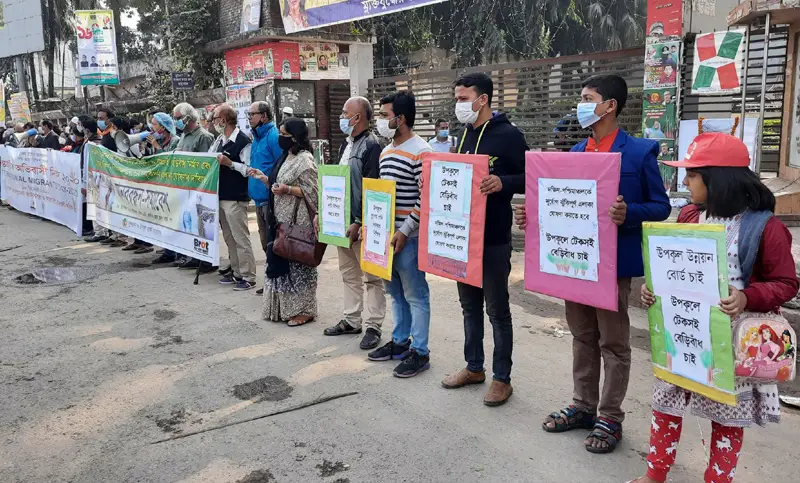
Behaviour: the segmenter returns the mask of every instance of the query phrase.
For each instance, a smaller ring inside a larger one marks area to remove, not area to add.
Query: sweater
[[[432,152],[432,147],[416,134],[412,138],[397,146],[393,144],[386,146],[381,154],[379,166],[381,179],[396,181],[395,222],[396,229],[408,237],[417,237],[420,221],[420,183],[422,172],[422,164],[421,155],[426,152]]]

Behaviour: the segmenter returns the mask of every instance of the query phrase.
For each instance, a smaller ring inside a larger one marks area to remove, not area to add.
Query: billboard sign
[[[44,40],[41,2],[33,2],[29,0],[0,0],[0,58],[43,51],[45,47]]]

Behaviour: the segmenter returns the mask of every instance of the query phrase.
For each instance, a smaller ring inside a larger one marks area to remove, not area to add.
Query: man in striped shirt
[[[394,248],[394,256],[391,282],[385,282],[387,292],[391,295],[394,321],[392,341],[368,354],[369,360],[378,361],[403,360],[394,370],[394,376],[408,378],[430,368],[428,342],[430,319],[430,295],[425,273],[418,269],[418,241],[420,218],[420,182],[422,174],[421,154],[432,151],[429,144],[413,131],[416,114],[415,97],[406,91],[400,91],[381,98],[377,128],[380,135],[392,141],[381,153],[379,166],[381,179],[396,181],[395,227],[396,231],[391,243]]]

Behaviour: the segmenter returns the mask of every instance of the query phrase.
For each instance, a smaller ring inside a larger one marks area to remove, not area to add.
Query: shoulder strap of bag
[[[773,216],[771,212],[767,211],[756,211],[748,210],[743,215],[740,227],[739,238],[739,257],[742,270],[742,276],[745,286],[748,286],[758,254],[760,243],[764,229],[769,219]]]

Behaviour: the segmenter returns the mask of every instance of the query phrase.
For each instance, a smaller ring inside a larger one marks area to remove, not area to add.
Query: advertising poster
[[[0,80],[0,127],[6,127],[6,108],[5,89],[4,82]]]
[[[345,235],[350,224],[350,201],[351,197],[350,166],[328,165],[320,165],[318,169],[319,215],[319,242],[346,248],[350,247],[350,239]]]
[[[81,168],[79,154],[65,153],[48,149],[26,148],[20,149],[0,146],[0,198],[19,211],[44,218],[67,227],[78,235],[82,234],[82,219]]]
[[[15,123],[18,122],[26,123],[32,121],[31,112],[27,95],[25,92],[19,92],[17,93],[12,93],[8,101],[9,113]]]
[[[647,288],[656,296],[656,303],[647,310],[650,328],[652,359],[656,377],[725,404],[736,406],[731,321],[718,307],[720,299],[728,296],[728,285],[725,229],[723,225],[698,224],[644,223],[643,228],[643,244],[645,271]]]
[[[480,193],[480,183],[489,173],[489,156],[440,153],[424,153],[421,158],[423,163],[419,245],[419,267],[421,271],[482,288],[484,235],[486,216],[486,196]]]
[[[677,88],[667,88],[663,89],[648,89],[643,92],[643,124],[642,129],[644,138],[660,140],[665,139],[676,140],[678,127],[677,112]]]
[[[611,311],[618,311],[617,256],[617,227],[611,220],[608,209],[615,201],[618,194],[621,159],[620,153],[581,153],[527,152],[526,157],[526,202],[527,218],[525,253],[525,289],[531,291]]]
[[[75,10],[78,56],[78,71],[81,85],[114,85],[119,84],[119,78],[117,60],[117,50],[112,10]]]
[[[668,41],[647,44],[645,48],[645,89],[677,88],[679,76],[680,54],[680,41]]]
[[[391,280],[394,250],[390,243],[395,231],[395,208],[396,182],[387,180],[363,178],[363,188],[361,262],[361,269],[365,272],[387,280]]]
[[[683,4],[682,0],[648,0],[647,11],[647,34],[648,40],[653,39],[656,41],[670,39],[679,40],[682,35],[683,11]]]
[[[232,106],[237,112],[237,125],[241,131],[249,135],[251,130],[247,114],[249,108],[252,103],[251,96],[251,90],[249,86],[245,85],[237,85],[235,86],[230,86],[226,88],[226,103]]]
[[[299,46],[300,52],[299,56],[300,74],[300,78],[304,80],[337,79],[341,78],[339,71],[338,45],[334,43],[301,43]]]
[[[703,34],[698,35],[695,40],[694,61],[692,68],[692,94],[718,95],[735,94],[741,92],[741,73],[743,65],[743,43],[745,32],[745,28],[739,28],[726,31]]]
[[[97,145],[89,144],[87,152],[87,217],[104,227],[215,265],[219,263],[218,216],[218,190],[219,166],[213,154],[204,154],[177,152],[146,157],[141,159],[124,157]]]
[[[675,140],[659,140],[659,152],[657,158],[659,162],[659,170],[663,181],[665,189],[669,192],[676,190],[677,182],[677,169],[673,167],[663,164],[663,161],[673,161],[677,159]]]
[[[242,0],[242,12],[240,33],[252,32],[259,29],[261,8],[261,0]]]
[[[292,33],[336,24],[347,23],[362,19],[373,17],[443,2],[443,0],[306,0],[280,0],[280,11],[286,33]]]
[[[299,44],[290,42],[271,42],[225,52],[226,85],[256,85],[273,78],[282,79],[300,79]]]

